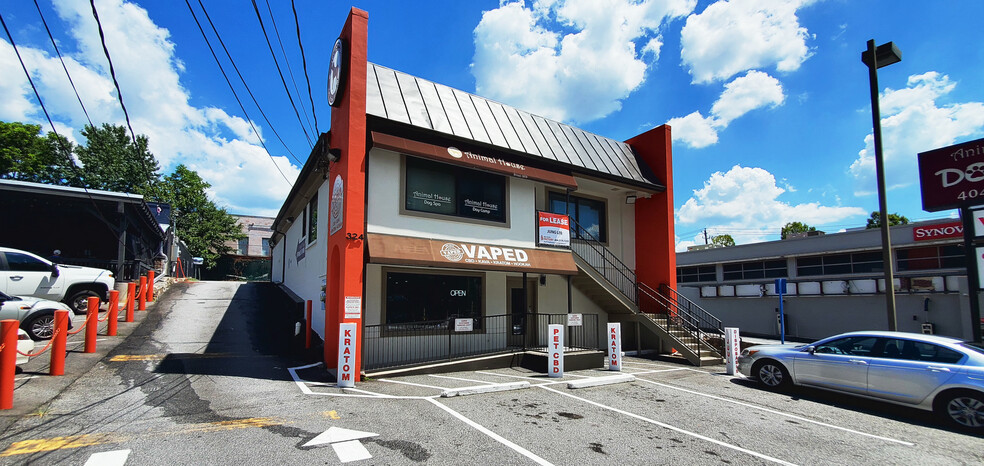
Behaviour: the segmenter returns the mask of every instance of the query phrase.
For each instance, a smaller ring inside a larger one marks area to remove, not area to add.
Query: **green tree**
[[[41,136],[41,126],[16,122],[0,122],[0,178],[40,183],[62,185],[74,178],[71,155],[74,146],[70,141],[51,132]]]
[[[781,230],[781,239],[786,239],[790,234],[814,232],[818,230],[814,227],[801,222],[795,221],[797,222],[790,222],[783,226]]]
[[[711,236],[711,244],[719,246],[726,247],[735,246],[735,242],[731,235],[727,234]]]
[[[897,213],[888,214],[888,225],[891,226],[908,224],[910,219]],[[881,223],[880,212],[874,210],[867,221],[866,228],[867,229],[881,228]]]
[[[171,174],[167,175],[152,189],[149,197],[171,205],[177,236],[185,242],[194,256],[202,257],[206,268],[212,268],[220,255],[232,252],[231,248],[225,245],[225,241],[243,239],[245,235],[234,218],[225,209],[217,207],[205,194],[210,185],[206,182],[194,171],[180,163]]]
[[[88,125],[82,130],[82,134],[87,140],[86,144],[75,148],[75,152],[79,160],[83,164],[81,183],[72,183],[80,187],[127,193],[148,194],[160,178],[158,161],[148,149],[148,138],[143,135],[136,136],[136,145],[130,137],[126,128],[118,125],[103,124],[99,129]]]

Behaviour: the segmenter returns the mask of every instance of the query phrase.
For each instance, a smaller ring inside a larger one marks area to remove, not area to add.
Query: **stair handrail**
[[[664,314],[667,319],[667,324],[675,324],[686,332],[692,337],[696,343],[696,352],[699,358],[702,352],[703,335],[700,326],[696,324],[692,313],[678,302],[671,299],[643,283],[638,283],[637,285],[640,295],[648,298],[653,301],[660,310],[664,310],[666,312],[648,312],[648,307],[643,304],[642,298],[639,304],[642,314]]]
[[[716,333],[724,334],[722,321],[667,284],[660,284],[660,292],[676,302],[681,303],[685,306],[689,313],[694,314],[696,319],[701,325],[703,329],[712,331]]]
[[[614,286],[627,298],[634,304],[638,304],[638,293],[636,276],[634,271],[626,265],[586,229],[580,226],[572,217],[570,221],[576,234],[571,239],[571,249],[574,253],[602,275],[608,282]],[[583,245],[590,247],[609,267],[603,267],[599,271],[586,255],[587,250],[579,247]]]

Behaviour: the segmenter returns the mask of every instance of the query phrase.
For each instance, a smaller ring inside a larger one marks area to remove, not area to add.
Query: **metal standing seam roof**
[[[547,119],[497,102],[368,62],[367,93],[367,114],[394,121],[496,146],[591,171],[598,172],[647,184],[655,184],[642,174],[633,150],[628,144],[600,136],[575,127]]]

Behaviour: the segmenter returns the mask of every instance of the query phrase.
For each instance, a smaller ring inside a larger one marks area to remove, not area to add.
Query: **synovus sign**
[[[913,241],[925,241],[959,237],[963,237],[963,227],[960,221],[955,222],[915,227],[913,229]]]

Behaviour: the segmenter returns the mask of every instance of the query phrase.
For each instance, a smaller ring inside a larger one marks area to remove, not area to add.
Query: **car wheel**
[[[752,373],[758,381],[770,389],[778,390],[787,387],[790,382],[789,372],[778,362],[771,360],[764,360],[756,363],[752,370]]]
[[[966,390],[962,390],[948,393],[937,406],[937,411],[949,422],[959,427],[980,430],[984,430],[984,394]]]
[[[100,297],[96,291],[90,290],[82,290],[72,295],[66,303],[71,307],[75,314],[83,314],[87,313],[88,307],[88,297]]]
[[[44,340],[52,338],[54,331],[54,322],[55,318],[53,314],[44,314],[32,318],[22,327],[33,340]]]

